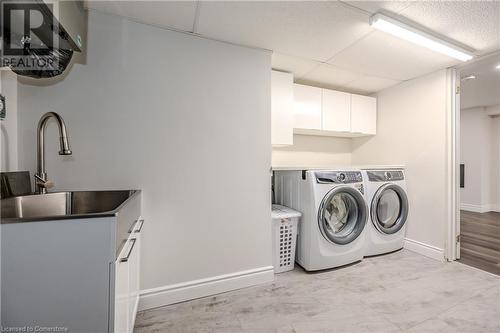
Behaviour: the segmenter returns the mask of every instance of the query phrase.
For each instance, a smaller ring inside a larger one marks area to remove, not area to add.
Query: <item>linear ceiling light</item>
[[[462,61],[467,61],[473,58],[472,53],[466,50],[420,30],[400,21],[379,13],[377,13],[370,17],[370,25],[375,28],[393,35],[419,45]]]

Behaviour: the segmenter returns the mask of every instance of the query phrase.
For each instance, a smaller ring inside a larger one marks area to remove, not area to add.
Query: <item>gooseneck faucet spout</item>
[[[45,128],[49,119],[53,117],[56,121],[59,129],[59,138],[60,148],[59,155],[71,155],[72,153],[69,144],[66,128],[64,121],[60,115],[54,112],[48,112],[43,115],[39,121],[37,131],[37,173],[35,176],[35,182],[36,192],[40,194],[46,193],[48,188],[52,187],[53,183],[47,179],[47,175],[45,167],[45,147],[44,143],[45,135]]]

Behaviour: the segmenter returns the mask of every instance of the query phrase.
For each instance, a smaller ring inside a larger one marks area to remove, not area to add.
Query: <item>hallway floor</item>
[[[257,333],[274,332],[414,332],[500,332],[500,277],[459,263],[446,263],[436,261],[406,250],[391,254],[365,259],[360,263],[343,268],[315,273],[307,273],[298,267],[293,271],[277,275],[273,283],[248,288],[196,300],[144,311],[138,314],[134,333],[164,332],[253,332]]]
[[[500,275],[500,213],[496,212],[478,213],[465,211],[461,211],[461,258],[459,262],[482,269],[495,274]]]

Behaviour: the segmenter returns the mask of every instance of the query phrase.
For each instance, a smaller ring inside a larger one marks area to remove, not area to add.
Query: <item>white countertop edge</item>
[[[314,166],[272,166],[272,171],[288,171],[311,170],[361,170],[394,169],[405,169],[405,165],[337,165],[333,166],[320,166],[322,167]]]

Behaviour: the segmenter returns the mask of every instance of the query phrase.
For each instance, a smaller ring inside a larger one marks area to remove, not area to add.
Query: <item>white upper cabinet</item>
[[[323,89],[322,102],[322,130],[326,131],[343,132],[351,132],[351,94],[343,92]]]
[[[295,116],[294,127],[294,133],[299,134],[327,136],[352,137],[356,137],[376,134],[376,98],[337,91],[296,84],[294,84],[294,98],[295,102],[294,109]]]
[[[352,94],[351,97],[351,132],[356,134],[371,135],[376,135],[376,123],[377,117],[376,98],[372,97]]]
[[[293,75],[289,73],[285,73],[276,71],[272,71],[271,78],[271,113],[272,117],[271,128],[271,141],[272,145],[293,145],[294,108],[293,89]]]
[[[273,146],[293,145],[293,134],[317,135],[322,136],[355,137],[376,135],[377,109],[377,103],[376,98],[292,83],[294,75],[287,73],[272,71],[271,82],[272,128],[271,142]]]
[[[296,84],[295,84],[293,89],[294,97],[294,128],[310,130],[322,130],[322,89],[314,87]]]

